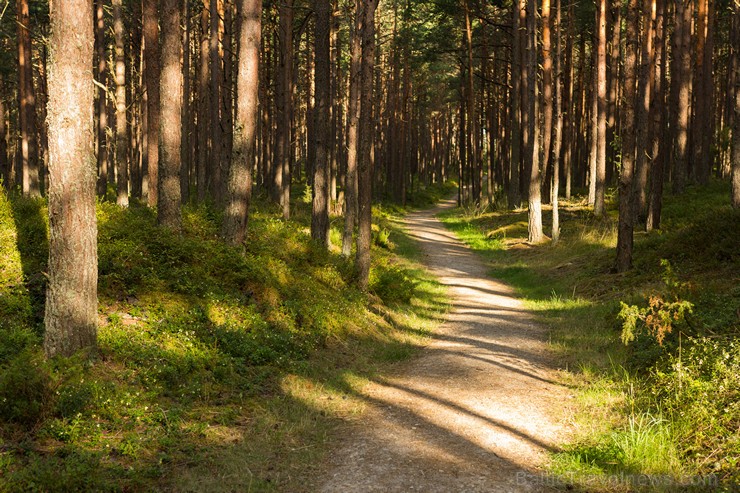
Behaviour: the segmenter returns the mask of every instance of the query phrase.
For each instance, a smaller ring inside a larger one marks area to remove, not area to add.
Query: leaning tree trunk
[[[181,137],[183,75],[181,63],[182,55],[182,39],[180,31],[181,11],[181,0],[164,0],[160,2],[162,13],[161,75],[160,86],[160,107],[159,178],[158,190],[159,202],[157,219],[159,224],[173,230],[179,230],[181,225],[181,200],[180,179]]]
[[[350,52],[351,57],[350,66],[350,79],[348,117],[347,160],[347,168],[345,180],[345,220],[342,247],[342,253],[345,257],[349,257],[351,253],[353,234],[357,220],[357,170],[358,138],[360,114],[361,109],[360,101],[362,42],[362,19],[364,12],[362,0],[355,0],[354,20],[351,33]]]
[[[50,16],[52,33],[50,47],[48,120],[49,132],[49,247],[48,282],[45,309],[44,349],[47,357],[70,355],[80,349],[95,346],[97,318],[97,227],[95,209],[96,165],[93,146],[93,44],[92,3],[88,0],[69,0],[65,2],[50,2]]]
[[[316,0],[315,5],[316,18],[315,23],[315,67],[316,71],[315,80],[315,127],[316,159],[313,169],[314,173],[311,232],[311,237],[327,249],[330,243],[329,232],[329,177],[328,162],[329,152],[328,145],[330,116],[329,103],[329,92],[330,88],[328,78],[330,67],[329,32],[330,20],[330,0]]]
[[[235,245],[241,244],[245,240],[248,214],[252,188],[252,170],[255,158],[258,111],[259,75],[259,55],[260,51],[262,0],[237,0],[237,24],[239,28],[237,86],[237,115],[234,133],[234,142],[228,184],[228,195],[223,228],[223,237],[229,242]]]
[[[365,5],[364,22],[362,38],[362,53],[361,70],[362,76],[360,130],[360,148],[358,168],[358,230],[356,260],[359,287],[363,290],[368,289],[370,266],[371,232],[372,170],[373,128],[372,113],[373,89],[373,77],[375,52],[375,10],[378,4],[378,0],[366,0]]]
[[[624,67],[625,81],[623,131],[622,163],[619,186],[619,207],[618,236],[615,267],[618,272],[623,272],[631,268],[632,261],[634,217],[633,210],[633,180],[635,153],[635,120],[636,90],[636,75],[638,48],[638,33],[639,25],[637,0],[630,0],[627,11],[626,46],[626,55]]]

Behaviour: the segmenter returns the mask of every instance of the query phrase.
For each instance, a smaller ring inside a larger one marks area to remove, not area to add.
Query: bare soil
[[[369,409],[357,421],[347,423],[329,460],[325,477],[319,478],[319,492],[513,492],[554,491],[554,487],[542,471],[548,453],[564,442],[568,434],[564,409],[569,396],[569,390],[559,383],[545,329],[538,324],[509,287],[488,277],[486,265],[434,217],[441,209],[455,206],[449,200],[437,208],[410,214],[406,221],[407,231],[420,242],[427,267],[448,289],[453,308],[429,345],[413,360],[403,365],[395,374],[377,379],[363,391]]]

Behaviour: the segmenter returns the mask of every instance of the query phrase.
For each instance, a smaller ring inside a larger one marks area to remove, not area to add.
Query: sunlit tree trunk
[[[50,164],[49,201],[49,247],[48,280],[45,308],[44,349],[47,357],[70,355],[79,349],[94,347],[96,343],[97,308],[97,227],[95,209],[95,195],[96,175],[94,150],[93,107],[94,98],[93,79],[93,20],[92,2],[88,0],[51,1],[50,10],[52,49],[50,54],[48,119]]]
[[[541,185],[539,159],[540,149],[539,121],[537,87],[537,53],[536,4],[535,0],[529,0],[527,6],[527,26],[528,78],[527,89],[528,93],[527,108],[530,140],[528,144],[526,158],[530,160],[529,169],[528,220],[528,242],[533,243],[539,243],[544,239],[541,204]]]
[[[551,11],[551,4],[550,0],[542,0],[542,11],[541,15],[542,29],[542,79],[543,101],[543,130],[542,139],[543,157],[542,168],[544,175],[549,179],[552,175],[552,171],[549,166],[551,162],[551,144],[553,128],[553,71],[552,48]],[[550,194],[549,187],[545,186],[545,203],[550,201]],[[550,180],[546,180],[545,183],[550,183]]]
[[[198,141],[197,196],[199,203],[205,201],[207,193],[207,183],[209,172],[209,145],[211,132],[209,126],[210,119],[209,88],[210,75],[209,56],[209,30],[210,0],[204,0],[204,5],[200,17],[200,39],[197,95],[198,99],[198,112],[197,119]]]
[[[17,0],[16,6],[17,10],[18,75],[19,81],[18,86],[19,108],[20,151],[19,155],[22,174],[22,191],[25,196],[40,196],[40,191],[37,146],[36,104],[33,83],[33,73],[29,5],[28,0]]]
[[[735,102],[734,106],[733,129],[732,156],[732,197],[731,201],[734,208],[740,209],[740,52],[737,48],[740,44],[740,3],[735,2],[732,20],[732,36],[736,48],[734,51],[734,63],[735,77],[734,98]]]
[[[636,114],[636,161],[634,194],[635,200],[635,220],[646,218],[647,206],[647,184],[650,151],[649,147],[650,111],[654,77],[655,51],[653,45],[653,25],[655,21],[657,12],[656,5],[656,0],[642,0],[643,28],[639,72],[639,85]]]
[[[280,64],[278,76],[278,92],[276,96],[277,118],[274,180],[275,196],[281,207],[284,219],[288,219],[290,215],[290,163],[292,150],[291,139],[292,112],[293,72],[293,0],[283,0],[280,4],[279,40],[280,48]]]
[[[237,115],[234,133],[234,143],[228,183],[228,197],[223,228],[223,235],[226,240],[235,245],[243,243],[246,235],[248,214],[252,188],[252,170],[255,160],[257,125],[258,121],[259,67],[262,4],[261,0],[238,0],[237,5],[238,45],[237,98]]]
[[[221,13],[223,9],[223,0],[210,0],[210,22],[209,45],[210,75],[209,101],[210,109],[210,139],[211,143],[208,163],[211,171],[209,185],[211,197],[218,204],[222,202],[221,190],[222,184],[221,163],[223,140],[223,132],[220,108],[221,102],[221,96],[222,72],[220,50],[220,39]]]
[[[555,45],[554,68],[555,77],[554,84],[554,107],[555,121],[552,152],[552,187],[551,191],[552,209],[552,239],[553,243],[557,243],[560,234],[559,219],[559,194],[560,160],[563,130],[562,91],[563,93],[561,68],[562,52],[561,47],[562,43],[561,38],[561,7],[562,0],[556,0],[555,37]]]
[[[179,230],[181,225],[181,199],[180,182],[181,134],[183,91],[181,22],[182,0],[162,0],[160,4],[162,25],[160,96],[160,139],[159,143],[158,224],[174,230]]]
[[[675,80],[671,82],[677,92],[676,99],[677,109],[673,110],[675,114],[673,124],[675,140],[674,149],[674,158],[673,189],[674,193],[683,193],[688,177],[689,162],[688,157],[688,134],[690,114],[691,93],[691,23],[693,12],[691,0],[676,0],[675,16],[676,22],[674,35],[677,39],[676,44],[676,52],[672,56],[677,60],[676,67]]]
[[[160,71],[159,60],[159,32],[158,23],[157,0],[143,0],[142,12],[143,16],[143,31],[145,43],[144,52],[145,71],[144,75],[145,87],[147,94],[147,124],[146,129],[147,151],[147,202],[152,207],[157,206],[158,162],[159,122],[159,101],[160,97],[159,90]]]
[[[599,0],[598,5],[598,35],[596,81],[597,113],[596,142],[597,146],[596,157],[595,176],[591,178],[595,181],[594,212],[595,216],[604,216],[605,210],[606,164],[607,144],[606,140],[607,128],[607,85],[606,48],[607,0]]]
[[[665,40],[665,6],[666,0],[657,0],[654,43],[655,47],[654,80],[654,94],[651,104],[652,132],[650,182],[650,190],[648,200],[648,210],[646,220],[646,230],[650,231],[660,227],[664,178],[666,141],[668,137],[665,127],[665,89],[666,71],[665,66],[667,62]]]
[[[524,27],[521,23],[524,7],[524,0],[514,0],[512,7],[512,21],[513,29],[511,66],[510,71],[511,75],[510,122],[511,130],[510,147],[511,151],[510,158],[510,174],[508,191],[507,195],[509,208],[518,208],[521,204],[520,181],[521,144],[522,134],[521,105],[522,71],[520,41]]]
[[[115,42],[115,106],[116,113],[115,140],[115,154],[117,197],[117,204],[124,207],[128,206],[128,164],[127,113],[125,63],[125,55],[124,28],[122,8],[122,0],[112,0],[113,12],[113,23]]]

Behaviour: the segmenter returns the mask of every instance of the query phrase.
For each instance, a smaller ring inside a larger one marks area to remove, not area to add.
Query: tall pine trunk
[[[330,88],[328,79],[330,68],[329,31],[330,23],[330,0],[315,0],[315,11],[316,15],[315,28],[315,127],[316,159],[314,165],[313,195],[311,233],[312,238],[321,244],[324,248],[328,248],[330,243],[329,230],[329,148],[329,124],[330,120],[329,97]]]
[[[607,144],[606,140],[607,134],[607,85],[606,48],[607,0],[600,0],[598,4],[598,35],[596,81],[597,117],[596,136],[596,155],[595,176],[591,176],[595,183],[594,212],[595,216],[604,216],[605,210],[606,164]]]
[[[143,31],[145,44],[144,51],[144,60],[145,66],[144,79],[147,96],[147,123],[145,136],[147,143],[147,181],[148,185],[146,190],[147,202],[151,207],[156,207],[158,196],[157,192],[158,176],[158,157],[160,95],[159,83],[160,77],[159,52],[159,32],[158,23],[157,0],[143,0],[142,12],[143,16]]]
[[[49,247],[48,280],[45,308],[44,349],[47,357],[71,355],[79,349],[94,347],[96,343],[97,308],[97,227],[95,209],[96,172],[95,168],[93,116],[94,89],[93,82],[93,42],[92,3],[88,0],[69,0],[65,2],[51,2],[50,9],[52,50],[50,54],[48,119],[50,164],[49,171]]]
[[[528,242],[533,243],[539,243],[544,239],[541,204],[541,184],[539,163],[540,145],[537,85],[537,57],[536,0],[529,0],[527,4],[527,51],[528,55],[527,62],[528,67],[527,72],[527,119],[529,138],[526,157],[529,161],[528,228]]]
[[[182,0],[164,0],[160,3],[162,15],[162,26],[160,100],[159,182],[158,187],[159,201],[157,223],[173,230],[179,230],[181,226],[180,160],[181,156],[181,132],[183,91],[182,54],[181,19]]]
[[[117,202],[119,206],[127,207],[129,202],[128,191],[129,186],[128,179],[128,156],[127,119],[125,45],[122,0],[112,0],[113,10],[113,23],[115,42],[115,58],[114,62],[115,76],[115,106],[116,112],[115,145],[116,181],[117,187]]]
[[[252,188],[252,170],[255,160],[259,94],[259,55],[260,49],[262,0],[237,0],[238,47],[237,93],[237,114],[234,132],[234,142],[228,184],[228,197],[223,228],[223,235],[226,240],[235,245],[241,244],[246,236],[248,213]]]
[[[37,147],[37,133],[35,92],[33,85],[33,72],[29,4],[29,0],[18,0],[16,5],[17,11],[18,74],[19,81],[18,85],[20,145],[19,154],[22,177],[22,190],[24,195],[36,197],[40,195],[39,170]]]

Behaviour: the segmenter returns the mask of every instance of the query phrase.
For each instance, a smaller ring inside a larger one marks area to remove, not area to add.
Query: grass
[[[400,209],[377,208],[370,295],[354,288],[354,267],[333,248],[328,254],[315,246],[309,236],[310,207],[297,192],[292,221],[282,221],[276,208],[258,201],[250,216],[248,240],[244,249],[229,247],[217,238],[221,215],[210,207],[185,207],[182,235],[157,228],[153,210],[136,204],[125,210],[109,203],[98,203],[99,241],[99,345],[93,359],[83,355],[44,362],[41,349],[47,249],[45,202],[0,193],[0,491],[308,491],[340,421],[363,413],[362,389],[372,376],[415,354],[446,309],[443,289],[420,268],[415,243],[403,233],[399,220]],[[332,216],[332,240],[340,238],[341,219]],[[434,198],[447,190],[439,186],[424,193]]]
[[[442,218],[446,225],[490,262],[492,276],[510,283],[547,325],[564,381],[578,388],[573,419],[577,433],[572,443],[553,457],[552,471],[563,478],[563,484],[581,491],[729,491],[740,482],[740,440],[737,432],[740,421],[740,374],[738,345],[734,342],[740,332],[740,214],[729,206],[729,185],[715,182],[708,186],[691,188],[683,196],[665,196],[662,230],[646,233],[635,230],[634,268],[625,274],[613,274],[617,211],[612,199],[606,218],[596,218],[584,203],[573,200],[561,205],[561,239],[558,244],[528,245],[526,211],[496,212],[452,211]],[[675,320],[661,343],[639,322],[636,340],[627,346],[621,342],[620,302],[637,307],[646,307],[651,299],[690,303],[694,310],[683,320]],[[551,212],[546,208],[544,218],[546,231],[550,228]],[[669,265],[674,274],[667,274],[665,265]]]

